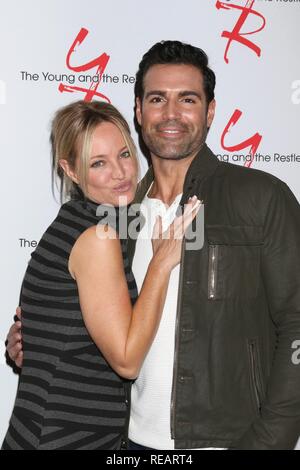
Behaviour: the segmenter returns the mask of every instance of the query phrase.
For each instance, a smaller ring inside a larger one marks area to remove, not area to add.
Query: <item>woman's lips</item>
[[[130,182],[123,183],[119,185],[112,189],[116,192],[121,193],[127,192],[131,189],[132,185],[133,184],[129,181]]]

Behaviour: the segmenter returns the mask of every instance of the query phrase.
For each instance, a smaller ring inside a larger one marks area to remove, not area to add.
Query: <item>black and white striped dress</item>
[[[2,446],[3,450],[33,449],[40,450],[63,449],[118,449],[126,433],[129,417],[129,382],[120,378],[110,367],[91,338],[84,324],[80,307],[77,285],[68,271],[68,261],[71,250],[78,237],[89,227],[97,224],[100,218],[96,216],[97,204],[84,200],[72,200],[62,206],[56,218],[44,234],[32,256],[25,274],[21,296],[24,361],[15,404],[7,433]],[[126,240],[121,240],[125,272],[132,303],[136,298],[137,294],[135,281],[128,262],[126,252]]]

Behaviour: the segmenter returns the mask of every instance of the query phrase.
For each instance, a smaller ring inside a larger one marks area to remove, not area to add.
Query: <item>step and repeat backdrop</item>
[[[0,137],[1,177],[0,287],[1,292],[0,353],[1,400],[0,405],[0,443],[4,436],[14,401],[17,385],[17,376],[5,362],[5,339],[17,305],[22,277],[30,256],[43,232],[59,210],[59,198],[52,195],[51,184],[49,133],[51,119],[56,109],[72,101],[80,99],[110,101],[118,107],[130,123],[136,141],[133,119],[135,73],[142,56],[155,42],[168,39],[177,39],[200,47],[206,51],[217,77],[216,95],[217,107],[216,116],[208,137],[208,143],[221,160],[267,171],[286,182],[299,200],[300,147],[299,143],[300,103],[300,62],[299,55],[300,33],[300,0],[184,0],[121,1],[75,0],[20,0],[15,2],[2,2],[0,20]],[[141,170],[142,176],[148,167],[146,161],[140,152]]]

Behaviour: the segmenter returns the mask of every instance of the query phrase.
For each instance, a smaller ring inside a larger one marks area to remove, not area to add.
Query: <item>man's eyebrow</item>
[[[155,95],[157,96],[157,95],[165,97],[166,96],[166,92],[161,90],[151,90],[145,94],[145,98],[149,98],[147,97]]]
[[[180,98],[181,97],[190,96],[195,96],[199,98],[201,100],[202,98],[200,94],[201,93],[199,93],[195,91],[190,90],[186,90],[179,93]]]
[[[179,97],[191,96],[195,96],[199,98],[200,100],[202,99],[201,94],[193,90],[184,90],[178,93]],[[167,94],[167,92],[166,91],[158,90],[149,90],[145,95],[145,97],[146,99],[150,97],[151,96],[161,96],[165,97]]]

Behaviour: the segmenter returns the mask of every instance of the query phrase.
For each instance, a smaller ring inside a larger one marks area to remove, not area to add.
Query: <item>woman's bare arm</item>
[[[170,239],[154,242],[154,255],[149,265],[140,294],[133,308],[132,307],[124,272],[120,241],[111,227],[91,227],[82,234],[74,246],[70,258],[70,270],[78,285],[81,308],[86,326],[94,341],[114,370],[120,375],[127,378],[135,378],[138,374],[140,367],[156,333],[162,313],[170,275],[172,269],[180,260],[182,240],[178,234],[182,227],[174,225]],[[190,215],[189,223],[196,214]]]

